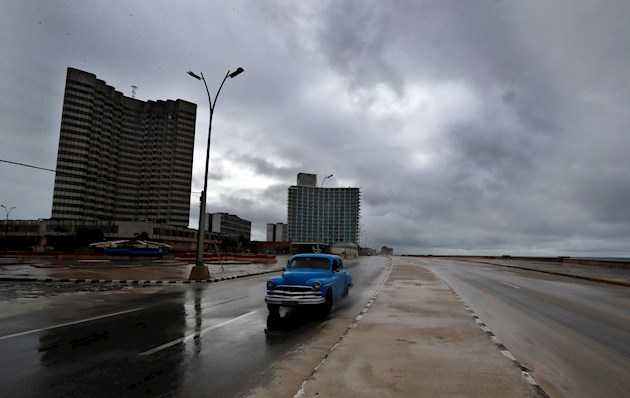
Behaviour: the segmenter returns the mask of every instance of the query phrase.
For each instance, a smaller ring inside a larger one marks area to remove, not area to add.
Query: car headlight
[[[314,289],[319,289],[321,287],[321,283],[319,281],[315,281],[312,286],[313,286]]]
[[[275,287],[275,283],[271,280],[268,280],[267,283],[267,289],[270,290],[274,288]]]

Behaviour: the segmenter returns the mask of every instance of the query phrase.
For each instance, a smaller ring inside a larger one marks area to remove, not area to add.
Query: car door
[[[345,278],[342,261],[338,259],[333,259],[333,277],[334,283],[333,281],[334,297],[340,297],[343,292],[345,288]]]

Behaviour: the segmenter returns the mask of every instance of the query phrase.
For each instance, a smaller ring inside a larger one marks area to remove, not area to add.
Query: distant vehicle
[[[342,261],[339,256],[327,254],[311,254],[295,254],[289,261],[283,274],[272,278],[267,281],[267,293],[265,299],[270,313],[277,314],[280,307],[314,306],[322,315],[330,314],[334,303],[342,297],[347,296],[352,285],[352,279],[350,274],[344,270]]]

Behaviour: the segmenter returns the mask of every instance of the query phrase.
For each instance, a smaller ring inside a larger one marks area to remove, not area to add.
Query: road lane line
[[[520,289],[520,287],[514,285],[506,282],[498,281],[501,283],[508,286],[518,289]]]
[[[143,308],[137,308],[104,315],[89,318],[46,327],[31,330],[17,333],[0,337],[0,340],[8,339],[14,337],[35,333],[42,331],[54,329],[92,321],[120,315],[138,311],[145,309]]]
[[[206,328],[194,333],[178,339],[172,341],[159,346],[147,351],[140,353],[139,356],[147,356],[157,352],[181,343],[185,343],[192,340],[200,337],[204,334],[210,331],[214,330],[231,323],[251,315],[258,310],[254,310],[247,313],[243,314],[239,316],[212,326]]]

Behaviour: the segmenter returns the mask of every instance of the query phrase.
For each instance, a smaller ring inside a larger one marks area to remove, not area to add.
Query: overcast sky
[[[0,159],[55,169],[66,71],[69,66],[90,72],[131,97],[131,85],[138,86],[136,98],[143,100],[182,99],[198,104],[193,191],[201,192],[209,109],[204,86],[185,71],[204,72],[213,94],[228,70],[243,66],[245,73],[225,82],[213,121],[208,204],[209,212],[229,212],[252,221],[252,239],[265,240],[266,222],[287,222],[287,188],[296,183],[296,173],[334,174],[325,187],[361,187],[362,244],[377,248],[387,244],[397,253],[630,256],[630,2],[566,0],[300,1],[96,1],[4,0],[0,20]],[[13,210],[10,219],[50,218],[54,173],[0,162],[0,203]],[[191,195],[191,227],[197,227],[199,193]]]

